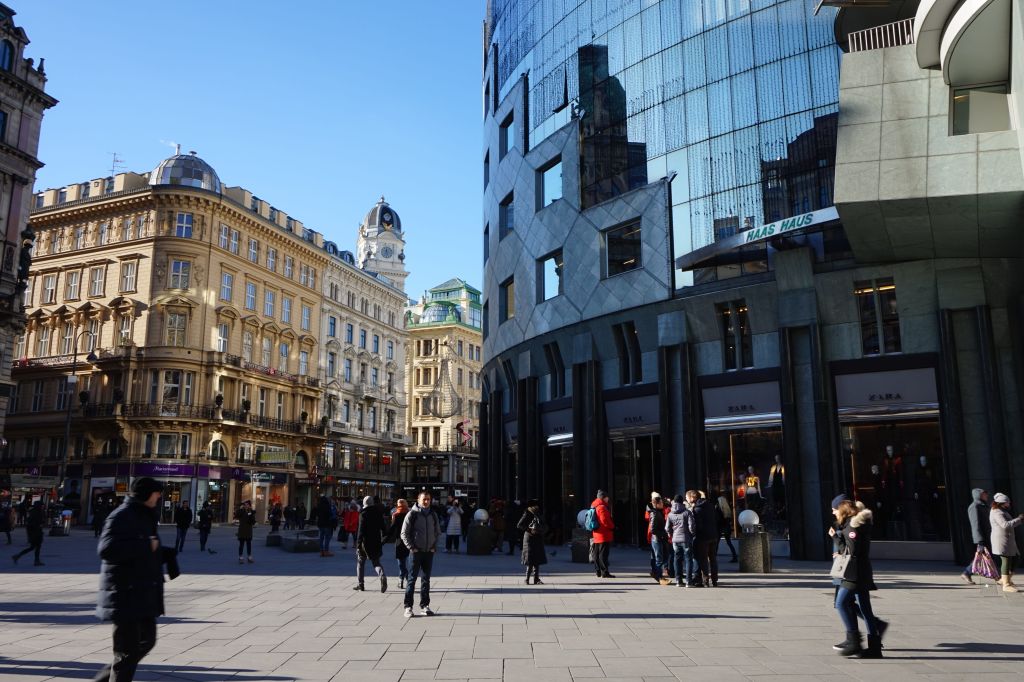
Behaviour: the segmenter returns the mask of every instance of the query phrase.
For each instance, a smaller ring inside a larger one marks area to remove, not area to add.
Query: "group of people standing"
[[[987,491],[981,488],[974,488],[972,492],[972,502],[969,506],[967,512],[972,534],[972,540],[976,546],[978,552],[987,552],[1000,559],[998,583],[1005,592],[1017,593],[1019,589],[1012,581],[1019,555],[1019,550],[1016,542],[1015,529],[1024,522],[1024,513],[1014,517],[1010,511],[1010,498],[1002,493],[996,493],[989,504]],[[972,576],[972,562],[962,572],[961,577],[965,582],[974,584]]]

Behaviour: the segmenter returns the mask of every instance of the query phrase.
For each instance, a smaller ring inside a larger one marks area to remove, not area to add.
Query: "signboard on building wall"
[[[544,437],[571,435],[573,427],[572,425],[573,415],[572,408],[563,409],[540,413]]]
[[[876,411],[891,409],[899,409],[915,406],[938,409],[938,396],[934,368],[927,367],[914,369],[837,375],[835,379],[837,407],[842,411],[870,409]]]
[[[780,414],[781,410],[781,401],[778,381],[763,382],[706,388],[702,392],[705,419],[728,418],[756,415]]]
[[[606,402],[605,406],[608,430],[615,431],[645,429],[652,430],[657,428],[660,420],[659,413],[659,399],[658,395],[643,396]]]

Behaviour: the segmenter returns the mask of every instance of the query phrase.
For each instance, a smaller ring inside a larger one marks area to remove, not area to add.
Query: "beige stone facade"
[[[480,292],[457,277],[428,290],[420,302],[408,308],[406,315],[409,343],[407,362],[408,417],[410,448],[403,461],[402,482],[407,494],[422,488],[432,489],[437,496],[453,494],[475,500],[478,489],[478,418],[481,389],[482,345]]]
[[[356,251],[372,255],[357,266],[352,253],[343,252],[329,263],[325,279],[320,362],[324,377],[327,434],[326,461],[332,472],[329,482],[338,497],[358,499],[370,494],[388,502],[397,498],[399,465],[407,443],[406,422],[405,350],[408,339],[403,315],[407,300],[402,288],[407,273],[404,267],[404,238],[398,215],[382,198],[361,223]]]
[[[359,327],[400,349],[403,295],[391,285],[352,265],[353,258],[316,233],[241,187],[222,187],[213,169],[193,154],[176,154],[147,175],[127,173],[36,193],[30,224],[37,235],[25,303],[28,330],[15,343],[14,378],[18,390],[6,432],[10,443],[5,460],[16,495],[45,493],[68,456],[66,497],[79,495],[84,519],[96,495],[123,494],[134,477],[151,474],[166,482],[165,522],[177,501],[212,502],[219,519],[227,520],[241,499],[253,499],[261,519],[272,503],[312,505],[316,493],[330,493],[343,472],[326,456],[341,449],[326,447],[331,401],[325,400],[328,350],[338,342],[323,325],[359,318]],[[384,422],[402,397],[399,391],[381,400],[379,418],[391,434],[402,431],[397,419]],[[382,355],[370,363],[397,374],[403,367]],[[65,444],[64,427],[70,413],[70,440]],[[362,308],[339,312],[354,299]]]
[[[45,111],[56,104],[56,100],[44,92],[46,80],[42,59],[37,68],[33,59],[23,57],[29,41],[25,31],[13,22],[15,11],[0,3],[0,224],[5,238],[0,263],[0,434],[4,434],[4,423],[12,390],[10,354],[15,338],[24,329],[24,316],[21,304],[21,292],[24,288],[29,266],[29,252],[22,253],[23,243],[31,247],[32,233],[25,231],[32,198],[32,188],[36,172],[43,164],[36,158],[42,120]],[[0,456],[5,449],[0,441]]]

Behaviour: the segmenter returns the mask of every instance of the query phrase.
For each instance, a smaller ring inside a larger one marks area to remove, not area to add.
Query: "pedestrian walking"
[[[694,568],[694,557],[693,552],[696,533],[696,527],[692,512],[686,504],[686,498],[682,495],[676,495],[672,502],[670,513],[666,519],[665,528],[673,547],[673,555],[675,567],[676,584],[680,587],[691,587],[693,582]]]
[[[15,565],[21,557],[30,552],[34,552],[34,566],[43,566],[40,557],[41,548],[43,541],[43,530],[46,520],[42,500],[36,500],[26,514],[24,525],[26,531],[29,547],[12,556]]]
[[[178,553],[184,551],[186,535],[194,519],[193,513],[187,501],[183,501],[174,512],[174,520],[176,527],[176,537],[175,548]]]
[[[342,543],[342,548],[347,550],[350,536],[355,547],[355,537],[358,529],[360,514],[357,504],[353,502],[346,505],[342,515],[341,529],[339,531],[339,539]]]
[[[544,539],[547,530],[547,526],[543,519],[538,500],[532,499],[527,502],[526,509],[519,520],[517,526],[523,537],[522,542],[521,560],[526,569],[526,584],[530,584],[531,573],[534,585],[543,584],[538,573],[540,566],[547,563]]]
[[[1000,558],[1000,583],[1004,592],[1019,592],[1018,588],[1013,584],[1012,579],[1019,554],[1015,536],[1015,529],[1024,522],[1024,513],[1013,518],[1010,513],[1010,500],[1008,496],[1002,493],[996,493],[993,497],[989,519],[991,527],[991,539],[992,553]]]
[[[336,508],[327,497],[326,495],[322,495],[318,501],[316,512],[316,521],[319,533],[320,557],[331,557],[335,555],[329,551],[329,545],[335,529],[338,523],[338,513]]]
[[[239,541],[239,564],[244,564],[246,561],[246,550],[248,563],[254,563],[252,551],[252,544],[254,528],[257,522],[256,515],[249,500],[245,500],[236,512],[235,517],[238,521],[237,537]]]
[[[873,570],[870,558],[870,549],[873,519],[871,510],[856,505],[844,495],[839,495],[832,501],[832,511],[840,530],[830,529],[828,534],[834,538],[838,555],[849,557],[841,576],[837,576],[841,581],[835,597],[835,605],[846,632],[846,639],[837,646],[840,655],[867,658],[882,658],[879,622],[875,617],[871,605],[870,592],[877,589],[873,579]],[[864,620],[868,636],[868,647],[864,650],[858,624],[858,615]]]
[[[14,522],[13,509],[9,506],[0,506],[0,532],[4,533],[7,541],[6,544],[8,545],[12,544],[12,539],[11,532]]]
[[[396,503],[396,507],[391,516],[390,526],[388,534],[388,542],[395,542],[395,558],[398,565],[400,582],[399,589],[405,589],[409,570],[408,565],[409,549],[401,539],[401,533],[405,518],[409,511],[409,506],[406,500],[400,498]]]
[[[298,525],[299,530],[304,530],[308,515],[308,511],[303,501],[298,506],[296,513],[296,518]]]
[[[269,519],[272,533],[278,533],[280,528],[283,513],[282,508],[280,503],[275,503],[269,514]]]
[[[384,568],[380,561],[383,551],[383,543],[387,533],[387,519],[386,512],[382,506],[376,503],[372,497],[366,496],[363,501],[363,508],[359,515],[359,524],[356,535],[357,583],[354,590],[364,591],[365,562],[369,560],[377,573],[380,583],[380,589],[382,593],[386,592],[388,584]]]
[[[429,592],[433,561],[440,537],[440,527],[436,516],[431,509],[431,494],[424,490],[419,493],[417,502],[407,514],[402,526],[401,539],[411,553],[412,564],[408,580],[406,584],[404,617],[409,618],[413,616],[413,607],[416,579],[420,579],[421,588],[420,599],[420,615],[431,616],[435,614],[430,608],[430,597]]]
[[[609,561],[611,545],[614,539],[614,533],[615,525],[609,505],[609,496],[602,490],[598,490],[590,507],[596,511],[597,528],[592,531],[592,549],[596,575],[600,578],[616,578],[609,570]]]
[[[98,554],[102,561],[101,565],[97,612],[99,619],[113,622],[113,661],[98,672],[93,682],[131,682],[140,661],[155,645],[157,637],[156,619],[164,614],[163,591],[163,565],[167,564],[169,578],[174,579],[178,574],[174,549],[162,547],[158,535],[159,502],[163,488],[162,483],[144,476],[133,483],[131,495],[108,516],[98,544]]]
[[[110,511],[110,508],[106,499],[99,498],[94,502],[92,525],[94,533],[94,537],[98,538],[103,528],[104,522]]]
[[[711,506],[699,491],[690,491],[687,495],[689,501],[692,492],[692,507],[696,530],[694,557],[702,579],[700,583],[703,587],[716,587],[718,583],[717,556],[712,557],[712,547],[717,545],[719,535],[714,511]]]
[[[989,518],[991,510],[988,501],[988,492],[981,488],[973,488],[972,493],[972,501],[966,510],[972,535],[972,541],[976,546],[976,552],[983,548],[991,552],[991,540],[992,530]],[[973,562],[973,557],[972,562],[967,565],[961,574],[961,578],[967,583],[974,584],[972,568]]]
[[[200,551],[207,551],[208,540],[212,529],[213,512],[209,501],[203,503],[201,510],[197,514],[197,524],[199,535]]]
[[[489,509],[489,518],[491,526],[496,535],[495,542],[495,548],[500,551],[503,547],[504,543],[506,528],[505,503],[503,499],[492,499]]]
[[[446,534],[446,553],[453,551],[459,552],[462,533],[462,522],[463,510],[457,497],[452,499],[446,510],[448,520],[445,532]]]
[[[667,542],[668,536],[666,527],[667,517],[666,508],[662,497],[656,492],[651,492],[651,501],[646,505],[645,518],[647,525],[647,536],[651,553],[651,576],[657,583],[661,584],[666,563]]]
[[[723,495],[718,495],[716,506],[719,534],[720,539],[724,539],[727,546],[731,554],[731,558],[728,563],[736,563],[738,559],[737,553],[732,541],[733,533],[733,522],[731,506],[727,498]],[[717,545],[714,550],[717,556]]]

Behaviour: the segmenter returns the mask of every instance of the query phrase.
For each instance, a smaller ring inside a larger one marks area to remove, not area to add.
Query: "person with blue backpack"
[[[584,527],[592,533],[592,555],[594,560],[596,576],[600,578],[616,578],[609,572],[609,558],[610,550],[614,537],[614,523],[609,504],[609,496],[602,490],[598,490],[595,499],[592,503],[585,517]]]

